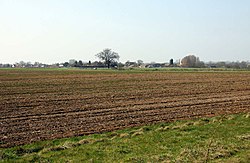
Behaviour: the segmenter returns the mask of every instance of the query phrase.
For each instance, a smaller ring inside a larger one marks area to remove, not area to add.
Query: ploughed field
[[[140,71],[136,70],[132,71],[82,70],[69,70],[14,69],[10,70],[0,70],[0,147],[7,147],[24,144],[36,141],[66,137],[97,133],[161,122],[168,122],[181,119],[186,119],[212,116],[250,111],[250,72],[178,72],[156,71]]]

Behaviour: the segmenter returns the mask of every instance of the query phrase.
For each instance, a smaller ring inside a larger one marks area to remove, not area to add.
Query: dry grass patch
[[[245,116],[245,118],[250,118],[250,113],[247,113]]]
[[[83,139],[78,142],[80,145],[85,144],[87,144],[95,142],[95,140],[91,138],[87,139]]]
[[[125,138],[131,136],[127,133],[122,133],[118,136],[121,138]]]
[[[136,131],[138,132],[134,132],[131,136],[131,137],[135,137],[141,135],[143,135],[145,133],[141,131]]]

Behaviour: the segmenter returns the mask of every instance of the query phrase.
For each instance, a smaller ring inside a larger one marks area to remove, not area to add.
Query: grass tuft
[[[131,136],[127,133],[122,133],[118,136],[121,138],[125,138]]]
[[[95,140],[91,138],[89,139],[83,139],[78,142],[80,145],[85,144],[93,143]]]
[[[164,128],[165,127],[160,127],[155,130],[157,132],[165,131]]]
[[[165,126],[163,130],[166,131],[171,129],[171,127],[169,126]]]
[[[134,133],[130,136],[135,137],[141,135],[143,135],[144,132],[140,131],[138,131]]]
[[[247,113],[245,116],[245,118],[250,118],[250,113]]]
[[[238,136],[236,137],[242,140],[250,140],[250,134],[247,134]]]

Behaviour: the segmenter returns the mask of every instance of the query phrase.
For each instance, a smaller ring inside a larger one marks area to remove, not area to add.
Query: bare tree
[[[96,58],[97,56],[100,60],[104,61],[104,62],[108,67],[109,68],[111,67],[109,66],[113,64],[116,63],[117,60],[118,62],[120,55],[119,57],[118,53],[114,52],[110,49],[104,49],[103,51],[97,54],[96,53]]]
[[[193,55],[191,55],[184,57],[181,61],[181,66],[184,67],[204,67],[204,63],[199,60],[199,57],[197,57]]]

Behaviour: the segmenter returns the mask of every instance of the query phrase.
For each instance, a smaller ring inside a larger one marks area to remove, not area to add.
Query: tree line
[[[134,62],[128,61],[124,63],[119,62],[120,57],[118,53],[113,51],[112,50],[107,48],[100,52],[95,55],[99,60],[100,61],[96,61],[92,62],[90,61],[84,62],[81,60],[78,61],[74,59],[69,60],[68,62],[51,64],[51,65],[41,63],[37,62],[34,63],[21,61],[19,63],[11,64],[0,64],[0,68],[20,67],[20,68],[24,67],[45,68],[69,67],[88,68],[119,68],[124,67],[131,68],[135,67],[146,68],[151,68],[170,67],[174,67],[195,68],[227,68],[246,69],[250,69],[250,62],[243,61],[241,62],[210,62],[206,63],[202,61],[201,62],[199,58],[194,55],[190,55],[186,56],[182,59],[175,62],[172,58],[166,63],[154,63],[154,62],[146,64],[141,60],[137,60],[137,62]]]

